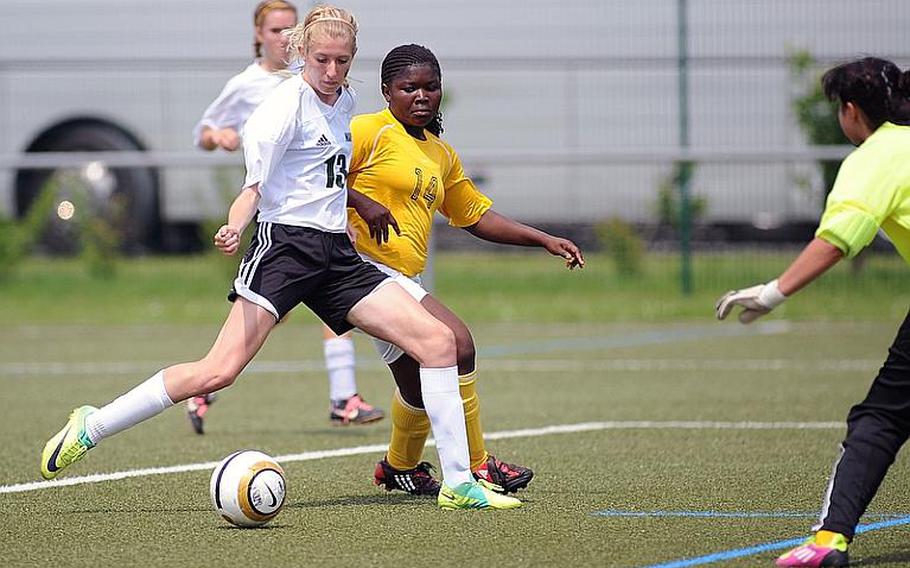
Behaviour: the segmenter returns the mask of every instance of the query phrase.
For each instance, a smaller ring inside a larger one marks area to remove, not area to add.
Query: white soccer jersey
[[[244,188],[259,183],[260,198],[258,219],[262,221],[313,228],[327,232],[344,233],[347,223],[346,177],[352,149],[350,123],[355,105],[355,94],[350,88],[343,88],[333,107],[323,103],[299,74],[278,86],[252,114],[245,126],[244,154],[247,171]]]
[[[232,128],[242,135],[242,129],[247,119],[265,98],[282,82],[290,76],[287,72],[267,72],[255,60],[246,69],[229,80],[219,95],[208,107],[193,131],[194,145],[200,146],[203,129],[207,127],[214,129]]]

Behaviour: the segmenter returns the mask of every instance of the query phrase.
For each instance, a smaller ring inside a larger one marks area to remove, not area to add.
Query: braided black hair
[[[441,69],[435,55],[426,47],[414,44],[395,46],[385,57],[381,65],[381,80],[382,84],[389,86],[398,75],[410,66],[419,65],[429,65],[441,81],[442,77]],[[443,133],[441,112],[436,115],[424,128],[438,137]]]
[[[829,70],[822,76],[822,85],[824,93],[830,100],[843,103],[851,102],[860,107],[871,122],[870,126],[874,131],[886,121],[910,126],[910,71],[902,71],[891,61],[873,57],[868,57],[840,65]]]

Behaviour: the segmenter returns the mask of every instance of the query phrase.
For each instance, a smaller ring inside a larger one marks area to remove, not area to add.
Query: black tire
[[[121,238],[121,247],[124,252],[135,253],[158,248],[161,224],[157,171],[152,168],[110,168],[106,182],[113,182],[108,194],[98,195],[86,190],[81,198],[88,200],[97,214],[106,216]],[[65,128],[46,140],[34,151],[55,152],[80,151],[132,151],[141,149],[129,136],[111,125],[85,123]],[[15,196],[15,209],[19,218],[24,217],[48,181],[63,170],[22,170],[17,173]],[[72,224],[61,221],[55,211],[48,211],[49,221],[40,238],[40,246],[49,253],[68,254],[76,251],[78,241]],[[111,203],[118,203],[116,210]]]

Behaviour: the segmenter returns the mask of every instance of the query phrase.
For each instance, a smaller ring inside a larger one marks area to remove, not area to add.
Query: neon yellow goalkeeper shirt
[[[879,228],[886,233],[901,256],[910,264],[910,126],[901,126],[886,122],[880,127],[843,161],[832,190],[828,197],[816,235],[841,250],[850,259],[872,242]]]

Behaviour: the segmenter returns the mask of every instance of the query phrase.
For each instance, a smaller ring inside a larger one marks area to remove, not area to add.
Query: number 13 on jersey
[[[345,187],[347,173],[346,164],[346,156],[343,154],[336,154],[331,156],[325,161],[326,171],[326,188],[331,188],[336,187],[341,188]]]

